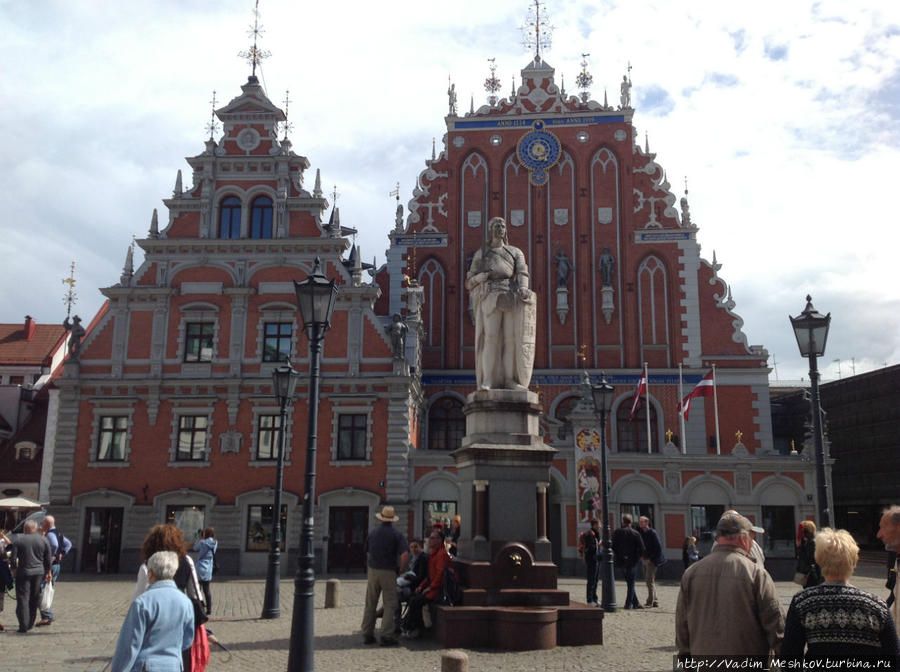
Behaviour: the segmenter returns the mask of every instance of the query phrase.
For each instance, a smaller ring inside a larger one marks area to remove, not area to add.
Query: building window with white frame
[[[292,338],[293,324],[289,322],[268,322],[264,324],[263,345],[263,356],[262,358],[264,362],[284,362],[290,359],[292,352]]]
[[[184,362],[211,362],[213,354],[213,345],[215,325],[213,322],[187,322],[185,326],[185,341]]]
[[[274,460],[278,459],[280,447],[280,415],[262,415],[258,416],[256,451],[255,459],[263,461]]]
[[[208,417],[204,415],[183,415],[179,417],[177,444],[175,459],[179,461],[206,461],[208,432]]]
[[[100,461],[110,462],[115,461],[124,461],[125,457],[129,420],[128,416],[101,416],[99,422],[96,459]]]
[[[338,419],[338,447],[336,456],[338,460],[350,460],[359,461],[367,459],[366,450],[368,427],[368,416],[364,414],[341,414]]]

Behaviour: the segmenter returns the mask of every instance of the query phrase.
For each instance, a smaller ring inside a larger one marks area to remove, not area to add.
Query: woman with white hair
[[[892,617],[885,603],[879,598],[848,584],[859,558],[859,548],[848,531],[824,528],[815,537],[815,560],[824,578],[824,583],[801,591],[794,596],[787,615],[781,655],[784,660],[817,659],[842,660],[867,658],[873,656],[896,656],[900,651],[900,645]]]
[[[181,672],[183,668],[182,651],[190,648],[194,635],[194,622],[193,607],[190,601],[177,587],[173,579],[179,565],[178,553],[170,551],[158,551],[147,560],[148,589],[133,601],[121,629],[111,667],[111,672],[130,672],[134,671],[161,672]]]

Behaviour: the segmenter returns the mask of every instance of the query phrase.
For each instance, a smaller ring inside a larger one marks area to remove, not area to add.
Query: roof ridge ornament
[[[206,124],[205,129],[209,134],[209,140],[214,141],[214,135],[218,130],[218,122],[216,121],[215,108],[217,103],[216,94],[216,90],[213,90],[212,94],[212,98],[209,102],[211,106],[211,112],[210,121]]]
[[[484,89],[490,94],[488,98],[489,105],[492,107],[496,106],[498,99],[497,93],[500,91],[502,85],[496,75],[496,57],[487,59],[490,64],[490,76],[485,80]]]
[[[271,56],[271,52],[267,50],[262,50],[258,48],[258,38],[265,32],[263,28],[259,23],[259,0],[256,0],[254,11],[254,24],[248,31],[248,36],[253,36],[253,43],[249,50],[239,52],[238,56],[245,59],[250,64],[252,68],[250,80],[256,80],[256,68],[260,65],[262,60]]]
[[[579,89],[581,89],[580,97],[583,104],[587,104],[590,98],[590,93],[589,88],[593,81],[593,76],[587,69],[588,63],[587,58],[591,53],[581,53],[582,58],[581,65],[582,69],[576,78],[576,83]]]
[[[528,49],[534,49],[534,62],[542,61],[541,50],[549,50],[551,46],[551,33],[554,27],[546,22],[549,18],[546,9],[539,0],[533,0],[533,6],[529,8],[529,15],[525,25],[521,27],[523,34],[523,46]]]

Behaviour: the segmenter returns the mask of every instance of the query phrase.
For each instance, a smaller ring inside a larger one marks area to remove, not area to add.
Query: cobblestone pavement
[[[88,576],[63,576],[58,584],[54,608],[57,618],[51,626],[36,628],[26,635],[16,634],[15,602],[7,598],[0,620],[9,630],[0,634],[0,670],[11,672],[51,671],[99,672],[109,660],[132,593],[133,577],[123,575],[98,579]],[[671,670],[674,647],[674,610],[678,587],[677,581],[665,581],[659,586],[659,608],[608,614],[604,620],[604,646],[560,647],[549,651],[511,652],[467,649],[471,672],[485,672],[494,670],[571,672],[593,670]],[[209,672],[286,670],[293,598],[293,579],[281,579],[281,619],[260,620],[264,586],[263,579],[225,578],[212,582],[214,613],[208,626],[233,654],[229,663],[221,653],[214,651]],[[341,578],[341,608],[324,610],[325,579],[317,581],[315,601],[315,665],[317,672],[351,672],[415,670],[419,672],[440,670],[441,646],[433,639],[404,641],[397,647],[364,646],[358,632],[364,603],[365,581],[361,575]],[[879,565],[867,564],[860,567],[852,583],[885,598],[883,571]],[[584,580],[560,578],[560,588],[569,590],[574,600],[583,599]],[[790,582],[776,583],[785,610],[798,587]],[[625,593],[624,582],[617,581],[616,588],[620,605]],[[644,600],[646,589],[638,583],[638,596]]]

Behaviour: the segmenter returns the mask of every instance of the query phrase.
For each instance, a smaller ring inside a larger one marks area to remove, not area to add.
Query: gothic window
[[[206,460],[208,420],[207,416],[184,415],[179,417],[179,422],[176,453],[176,461],[201,461]]]
[[[123,461],[125,457],[125,452],[128,432],[129,416],[101,416],[97,446],[97,461]]]
[[[557,438],[561,441],[565,441],[567,437],[572,437],[572,427],[568,417],[580,400],[580,396],[571,396],[563,399],[558,403],[554,412],[555,419],[561,423],[557,428]]]
[[[418,280],[424,291],[423,318],[425,326],[425,336],[423,365],[427,368],[439,368],[444,365],[445,317],[446,282],[444,270],[436,260],[430,258],[420,269]]]
[[[261,415],[258,419],[256,450],[256,460],[277,460],[280,447],[280,415]]]
[[[368,428],[368,418],[365,413],[359,414],[340,414],[338,421],[338,443],[337,460],[366,460],[366,447]]]
[[[185,326],[185,345],[184,362],[208,362],[212,361],[214,330],[214,322],[188,322]]]
[[[219,238],[239,238],[241,225],[241,200],[235,196],[228,196],[220,202]]]
[[[284,362],[290,359],[292,347],[292,331],[293,325],[289,322],[272,322],[264,324],[263,362]]]
[[[447,396],[439,399],[433,403],[429,411],[428,424],[428,441],[427,446],[429,450],[451,451],[460,448],[462,440],[466,432],[466,425],[462,402],[456,398]]]
[[[641,405],[630,422],[629,419],[631,408],[630,400],[625,401],[619,405],[616,414],[616,451],[620,453],[628,452],[635,453],[647,453],[647,406],[642,398]],[[650,406],[650,415],[651,448],[653,453],[659,453],[659,447],[655,438],[657,434],[657,420],[655,408]]]
[[[669,323],[668,322],[668,303],[666,270],[659,258],[650,255],[641,264],[638,270],[638,291],[641,343],[645,358],[650,356],[649,351],[662,351],[666,356],[665,361],[656,360],[657,365],[667,365]]]
[[[268,197],[264,196],[259,196],[252,202],[250,216],[250,237],[255,239],[272,238],[273,204],[272,200]]]

